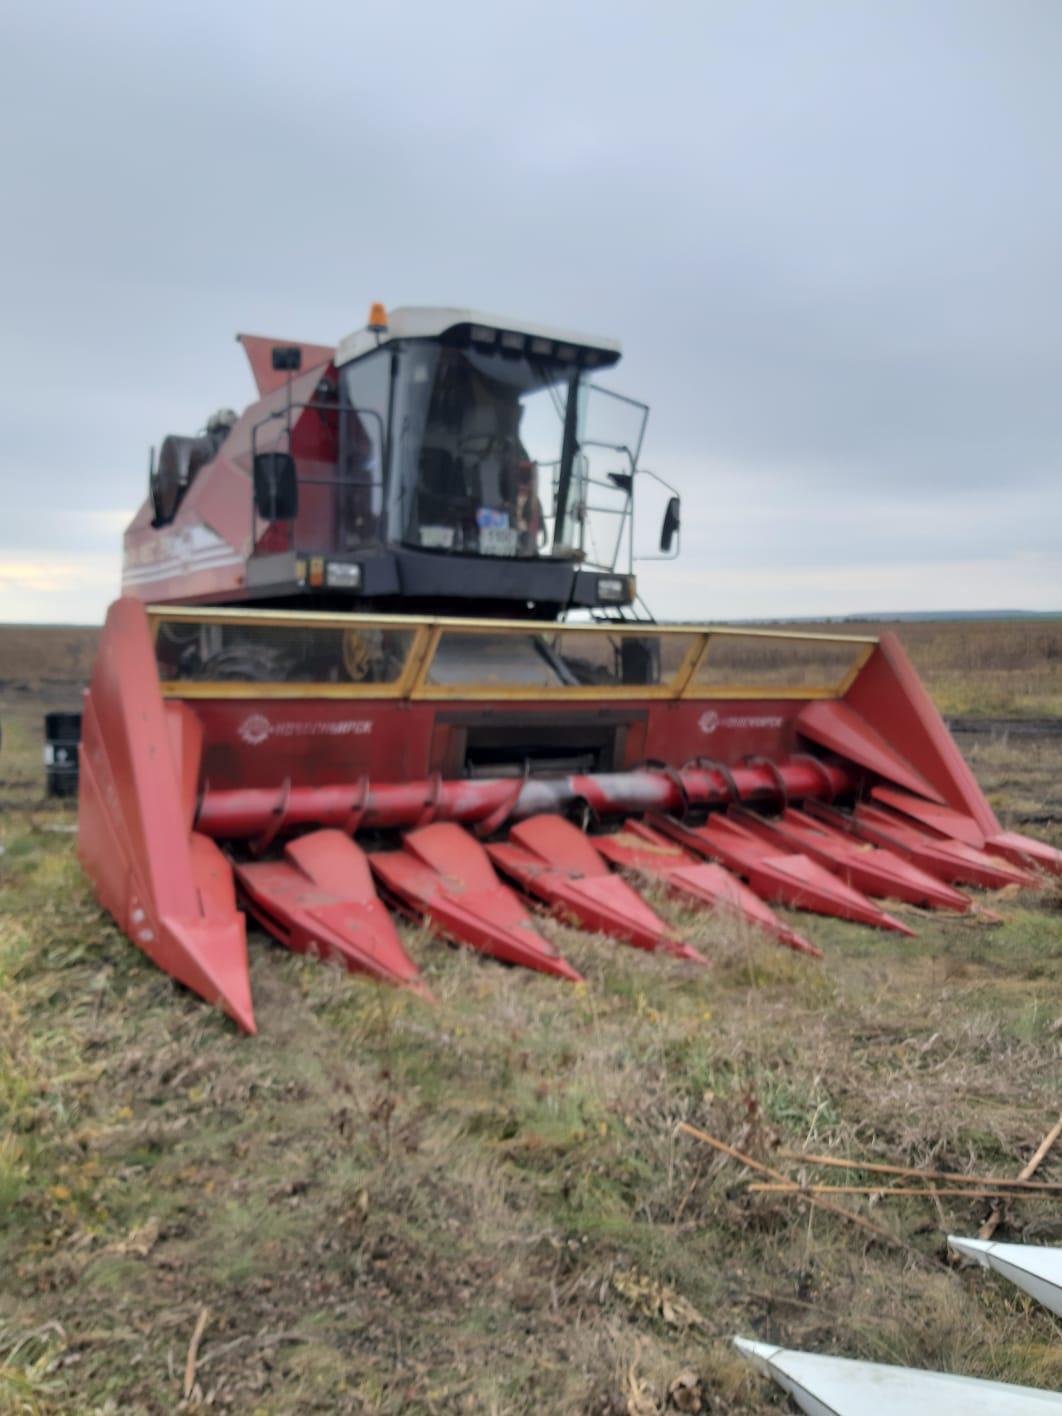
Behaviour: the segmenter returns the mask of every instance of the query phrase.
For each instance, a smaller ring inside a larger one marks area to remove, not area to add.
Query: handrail
[[[877,645],[878,636],[833,633],[817,631],[763,629],[752,626],[716,624],[696,621],[663,624],[631,621],[611,623],[421,615],[377,614],[349,611],[268,610],[204,606],[172,606],[162,604],[146,606],[150,620],[188,620],[209,623],[315,624],[345,627],[354,625],[371,628],[427,626],[458,630],[472,629],[532,632],[580,631],[610,636],[615,634],[654,635],[696,634]]]
[[[878,640],[870,636],[696,625],[594,624],[418,616],[183,607],[150,607],[148,613],[154,637],[164,623],[267,628],[331,629],[350,634],[363,630],[408,631],[409,639],[401,669],[387,682],[212,680],[182,679],[163,682],[164,696],[180,698],[365,698],[418,700],[521,700],[525,701],[632,700],[766,700],[840,698],[875,649]],[[540,685],[498,681],[485,674],[477,678],[473,666],[466,681],[432,683],[430,674],[440,644],[452,635],[479,635],[504,638],[566,635],[588,640],[602,636],[611,643],[623,638],[665,641],[681,635],[689,642],[679,664],[653,683],[602,682]],[[705,683],[698,678],[713,642],[736,639],[848,646],[851,650],[842,675],[829,682],[794,683],[752,682]]]
[[[625,530],[630,527],[625,573],[632,574],[634,557],[633,529],[634,513],[634,482],[641,469],[637,467],[638,449],[632,450],[627,444],[582,437],[578,449],[595,448],[625,455],[629,463],[631,483],[622,506],[594,506],[584,503],[583,510],[596,516],[612,516],[619,520],[612,560],[589,559],[584,562],[589,568],[616,572]],[[293,433],[292,414],[313,410],[324,416],[340,419],[352,415],[374,419],[379,427],[379,447],[385,450],[387,430],[379,410],[353,407],[341,402],[311,398],[287,403],[268,412],[251,426],[251,464],[258,453],[258,433],[269,425],[281,423],[285,425],[277,430],[279,436],[287,436],[289,452]],[[307,477],[295,465],[298,485],[314,486],[357,487],[373,491],[386,489],[387,479],[384,473],[365,481],[339,475],[337,462],[336,478]],[[257,526],[260,519],[256,512],[252,483],[251,502],[250,545],[255,548],[258,543]],[[599,477],[587,476],[583,484],[616,493],[621,489]],[[636,407],[648,409],[636,400],[593,385],[595,391]],[[655,473],[648,472],[649,476],[667,486]],[[554,466],[554,462],[542,462],[539,467]],[[644,419],[638,447],[644,432]],[[400,495],[405,496],[404,483]],[[473,550],[463,554],[479,554]]]

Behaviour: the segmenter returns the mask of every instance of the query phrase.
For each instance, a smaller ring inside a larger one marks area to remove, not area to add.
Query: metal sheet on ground
[[[981,1379],[814,1354],[735,1337],[735,1347],[763,1373],[783,1388],[809,1416],[918,1416],[1021,1416],[1055,1416],[1062,1411],[1062,1396],[1047,1391]]]
[[[1062,1316],[1062,1248],[987,1241],[948,1236],[948,1245],[958,1253],[996,1271],[1058,1316]]]

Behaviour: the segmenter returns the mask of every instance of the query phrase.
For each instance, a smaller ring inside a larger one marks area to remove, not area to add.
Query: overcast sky
[[[369,302],[466,305],[620,337],[626,356],[608,382],[653,405],[644,461],[681,487],[686,508],[681,562],[643,567],[640,584],[657,616],[733,617],[935,608],[1062,608],[1062,11],[1060,0],[701,0],[697,3],[317,3],[16,3],[0,19],[3,223],[0,227],[0,620],[98,621],[118,589],[121,529],[143,496],[148,446],[170,431],[193,432],[218,405],[244,406],[254,394],[236,330],[329,343],[364,323]]]

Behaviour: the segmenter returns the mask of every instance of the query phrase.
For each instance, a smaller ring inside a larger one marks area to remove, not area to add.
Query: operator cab
[[[553,613],[567,604],[630,603],[634,578],[614,574],[615,563],[607,563],[603,598],[586,540],[588,458],[579,448],[589,373],[616,364],[621,350],[615,341],[574,336],[460,310],[405,309],[387,318],[377,310],[368,328],[343,341],[336,353],[341,413],[339,469],[347,507],[342,518],[348,548],[379,542],[395,545],[405,585],[432,599],[463,593],[500,605],[505,613],[523,613],[528,600],[538,602],[535,613]],[[611,514],[623,516],[627,498],[623,494]],[[637,404],[639,442],[646,410]]]
[[[673,491],[637,465],[649,409],[592,382],[595,375],[619,362],[619,343],[452,308],[405,308],[388,315],[375,305],[367,325],[330,350],[317,346],[274,346],[259,337],[243,336],[262,397],[231,430],[217,430],[221,444],[168,439],[158,470],[152,469],[153,528],[160,532],[197,512],[211,526],[214,492],[200,485],[185,517],[184,497],[211,467],[252,472],[253,496],[247,510],[246,571],[235,587],[207,593],[265,605],[552,619],[578,609],[619,614],[635,601],[634,486]],[[178,441],[198,460],[165,498],[172,443]],[[671,553],[677,524],[678,498],[670,498],[660,550]]]
[[[521,436],[528,408],[536,412],[536,401],[567,387],[559,370],[523,357],[506,359],[496,352],[428,345],[408,352],[409,373],[401,382],[406,434],[398,449],[399,481],[406,490],[408,513],[402,539],[414,547],[504,556],[531,556],[549,550],[538,484],[542,467]],[[556,462],[560,460],[560,427],[557,435]]]

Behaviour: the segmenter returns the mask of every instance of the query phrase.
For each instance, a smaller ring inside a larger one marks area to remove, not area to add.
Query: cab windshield
[[[428,341],[406,345],[396,388],[394,436],[398,524],[402,541],[424,550],[510,557],[554,556],[581,559],[575,515],[576,497],[566,498],[564,523],[558,535],[554,517],[556,493],[565,457],[570,467],[576,448],[574,417],[565,437],[568,400],[581,396],[578,370],[539,360],[523,352],[447,347]]]

